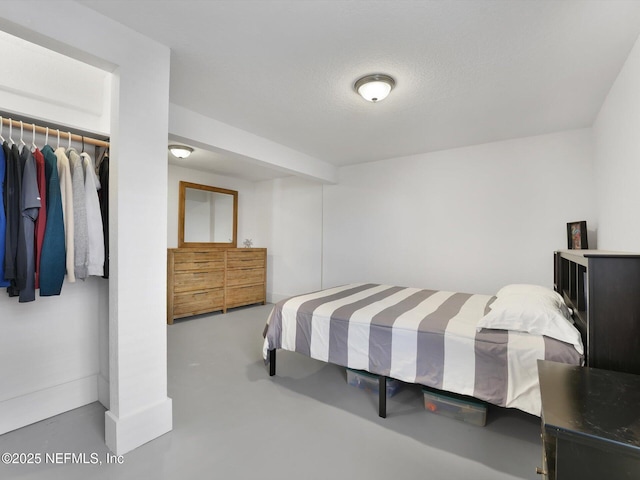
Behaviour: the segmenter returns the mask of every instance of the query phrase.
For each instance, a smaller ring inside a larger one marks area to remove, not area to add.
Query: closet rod
[[[79,142],[85,141],[83,142],[86,144],[102,147],[109,147],[109,142],[107,141],[96,139],[91,137],[74,134],[60,130],[56,128],[48,128],[49,134],[51,136],[55,136],[57,139],[58,131],[60,134],[60,138],[66,140],[70,139]],[[46,134],[47,128],[36,124],[22,122],[23,134],[27,134],[32,133],[34,125],[36,133]],[[10,118],[2,117],[2,124],[8,126],[11,124],[13,129],[20,128],[21,122]]]

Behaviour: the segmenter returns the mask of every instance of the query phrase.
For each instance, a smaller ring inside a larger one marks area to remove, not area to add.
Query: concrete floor
[[[409,479],[426,478],[430,480],[481,479],[493,480],[536,479],[535,467],[540,465],[540,419],[522,412],[490,407],[485,428],[438,416],[424,410],[420,388],[408,385],[388,401],[386,420],[377,416],[376,396],[348,385],[344,369],[289,352],[278,352],[278,376],[270,378],[261,358],[262,330],[271,305],[234,310],[226,315],[215,314],[178,321],[168,328],[168,385],[174,408],[173,431],[123,456],[120,464],[106,464],[108,452],[104,444],[104,407],[95,403],[0,436],[0,452],[39,453],[85,453],[88,461],[96,457],[103,465],[54,464],[43,462],[37,465],[0,465],[0,479],[100,479],[280,479]]]

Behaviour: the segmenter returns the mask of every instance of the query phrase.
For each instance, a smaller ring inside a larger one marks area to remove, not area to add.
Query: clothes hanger
[[[21,119],[20,124],[20,143],[22,147],[26,146],[26,143],[24,142],[23,135],[23,122]]]
[[[106,147],[102,151],[99,156],[99,160],[98,165],[104,158],[108,158],[109,154],[109,149],[110,148]]]
[[[0,140],[3,144],[6,141],[2,135],[2,130],[4,125],[3,122],[3,118],[4,117],[0,116]]]
[[[10,144],[15,144],[15,143],[12,138],[12,121],[13,120],[9,119],[10,120],[9,127],[9,141],[12,143]]]
[[[45,145],[48,145],[49,128],[47,125],[46,130],[45,141]]]
[[[82,152],[80,153],[85,153],[85,143],[84,136],[82,136]]]
[[[68,148],[67,150],[71,149],[71,132],[67,132],[68,134]]]
[[[32,124],[32,142],[31,147],[33,151],[37,150],[38,148],[36,144],[35,143],[35,124]]]
[[[60,132],[58,128],[57,131],[57,149],[60,148]]]

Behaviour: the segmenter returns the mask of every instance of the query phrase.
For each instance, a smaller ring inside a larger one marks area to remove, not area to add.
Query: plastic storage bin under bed
[[[379,381],[377,375],[364,371],[347,368],[346,370],[347,374],[347,382],[348,384],[370,392],[378,394],[379,390]],[[387,397],[393,396],[399,389],[401,385],[401,382],[395,379],[387,378],[386,385]]]
[[[447,392],[443,392],[423,389],[424,403],[426,410],[446,417],[452,418],[483,427],[486,423],[487,405],[480,401],[469,397],[463,397]]]

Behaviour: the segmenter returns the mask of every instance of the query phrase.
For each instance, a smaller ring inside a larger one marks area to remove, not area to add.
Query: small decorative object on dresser
[[[567,223],[567,233],[568,249],[588,249],[587,228],[586,221],[579,221]]]
[[[252,239],[245,239],[243,243],[244,247],[247,248],[252,248],[253,244]]]

